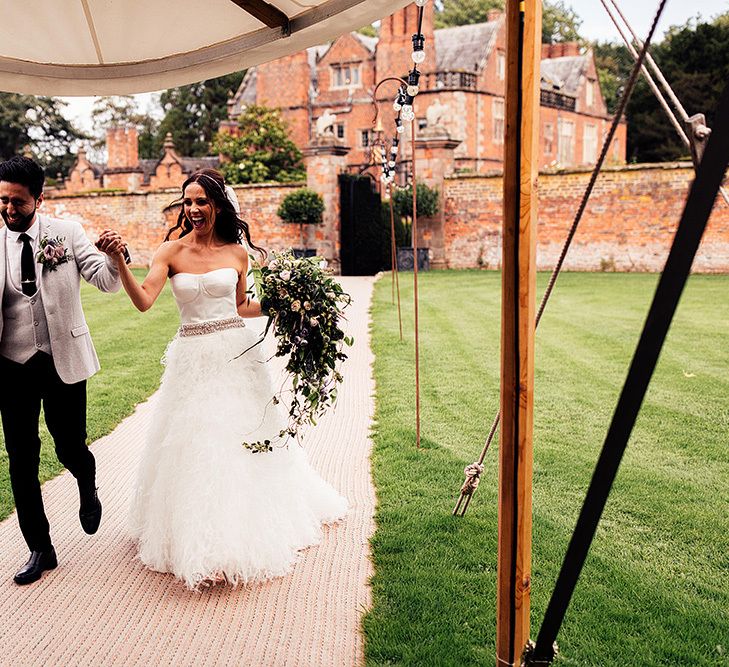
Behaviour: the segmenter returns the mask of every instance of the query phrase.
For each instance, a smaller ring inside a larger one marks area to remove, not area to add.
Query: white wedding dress
[[[178,273],[171,278],[172,289],[181,314],[181,328],[167,349],[163,362],[166,366],[155,402],[152,422],[140,465],[130,513],[130,531],[138,543],[140,561],[153,570],[172,573],[195,589],[205,580],[223,575],[234,584],[260,581],[290,572],[300,550],[322,540],[322,523],[334,523],[346,513],[347,503],[308,463],[304,450],[293,440],[269,452],[253,453],[241,443],[274,438],[287,423],[286,411],[271,402],[275,389],[260,345],[237,357],[259,339],[236,314],[236,270],[223,268],[201,274]]]

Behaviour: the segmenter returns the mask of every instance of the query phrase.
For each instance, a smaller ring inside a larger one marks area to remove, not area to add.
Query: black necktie
[[[36,282],[35,265],[32,246],[31,245],[31,237],[24,233],[18,236],[23,243],[21,255],[21,285],[23,293],[28,296],[35,294],[36,290]]]

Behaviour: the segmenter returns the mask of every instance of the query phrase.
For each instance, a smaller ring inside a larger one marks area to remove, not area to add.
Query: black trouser
[[[58,459],[75,477],[82,491],[92,490],[95,484],[95,459],[86,444],[86,380],[71,385],[63,383],[56,371],[51,356],[38,351],[26,364],[19,364],[0,356],[0,410],[9,462],[10,478],[21,531],[31,551],[48,551],[51,547],[49,525],[44,510],[39,479],[40,442],[39,433],[39,415],[42,402],[47,427],[54,441]]]

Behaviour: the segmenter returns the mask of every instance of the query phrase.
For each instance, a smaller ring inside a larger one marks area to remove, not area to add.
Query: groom
[[[45,571],[57,567],[56,553],[52,545],[38,477],[40,448],[39,415],[42,403],[48,430],[53,438],[58,459],[77,479],[80,498],[79,520],[86,534],[94,534],[100,523],[102,508],[97,495],[94,458],[86,444],[86,380],[100,368],[82,310],[80,296],[80,277],[106,293],[120,289],[119,271],[110,257],[106,257],[91,244],[79,223],[51,218],[37,212],[43,201],[44,170],[27,157],[16,156],[0,164],[0,214],[5,224],[0,230],[0,294],[2,298],[0,317],[0,411],[9,463],[10,477],[20,528],[31,553],[29,560],[15,575],[14,580],[19,586],[37,581]],[[106,234],[99,248],[108,254],[118,251],[122,240],[116,234]]]

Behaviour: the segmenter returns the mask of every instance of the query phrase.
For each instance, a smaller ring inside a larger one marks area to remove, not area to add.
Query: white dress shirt
[[[31,247],[33,251],[33,257],[35,266],[36,286],[38,286],[38,276],[40,265],[35,261],[39,246],[39,224],[38,215],[36,215],[29,229],[24,232],[20,232],[14,231],[7,227],[6,245],[6,254],[8,265],[9,277],[13,284],[18,290],[22,291],[21,278],[21,256],[23,244],[19,236],[24,233],[31,237]]]

